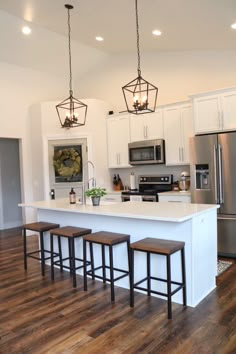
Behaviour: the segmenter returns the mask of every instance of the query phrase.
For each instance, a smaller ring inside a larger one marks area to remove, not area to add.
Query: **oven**
[[[173,175],[142,175],[138,177],[138,190],[132,191],[131,190],[127,191],[123,191],[121,195],[122,202],[130,201],[151,202],[158,202],[158,193],[172,191]]]

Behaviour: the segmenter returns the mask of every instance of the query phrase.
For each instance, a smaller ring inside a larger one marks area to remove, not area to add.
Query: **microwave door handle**
[[[220,204],[223,204],[224,202],[223,187],[223,183],[222,168],[222,148],[220,144],[218,146],[218,151],[219,151],[218,155],[219,171],[219,193],[220,195],[219,194],[220,199],[219,197]]]
[[[217,147],[214,143],[214,189],[215,199],[215,203],[218,203],[219,202],[217,188],[217,157],[216,159],[217,153]]]

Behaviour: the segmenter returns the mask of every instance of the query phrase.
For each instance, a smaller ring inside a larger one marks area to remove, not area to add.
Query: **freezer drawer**
[[[229,257],[236,258],[236,218],[223,217],[219,216],[218,219],[218,255],[223,256]]]

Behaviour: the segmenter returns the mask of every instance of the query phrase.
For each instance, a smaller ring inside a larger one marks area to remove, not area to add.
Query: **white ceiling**
[[[141,50],[168,50],[229,49],[236,49],[236,30],[232,30],[230,26],[236,19],[236,0],[138,0],[139,9],[140,43]],[[84,44],[108,53],[134,51],[136,50],[135,5],[135,0],[8,0],[0,0],[0,10],[5,11],[12,15],[30,22],[35,25],[60,34],[67,35],[67,11],[64,7],[65,2],[74,5],[71,15],[72,38]],[[155,37],[150,33],[155,28],[160,29],[164,34],[160,37]],[[105,39],[102,43],[94,40],[95,35],[102,35]]]

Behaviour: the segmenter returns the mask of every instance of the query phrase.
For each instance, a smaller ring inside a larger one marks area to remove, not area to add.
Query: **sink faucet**
[[[92,188],[95,188],[96,186],[95,171],[95,167],[93,163],[91,162],[93,161],[88,160],[87,163],[88,167],[90,164],[92,167],[92,177],[87,180],[87,187],[89,190],[89,182],[92,181]],[[85,193],[86,189],[86,185],[85,181],[83,181],[82,188],[82,204],[86,205],[86,195]],[[84,166],[83,167],[84,169]]]
[[[92,181],[92,188],[95,188],[96,186],[95,171],[95,167],[93,163],[91,162],[93,161],[88,160],[87,162],[88,166],[89,164],[91,165],[93,170],[92,171],[93,174],[91,178],[88,179],[88,189],[89,187],[89,182]]]

